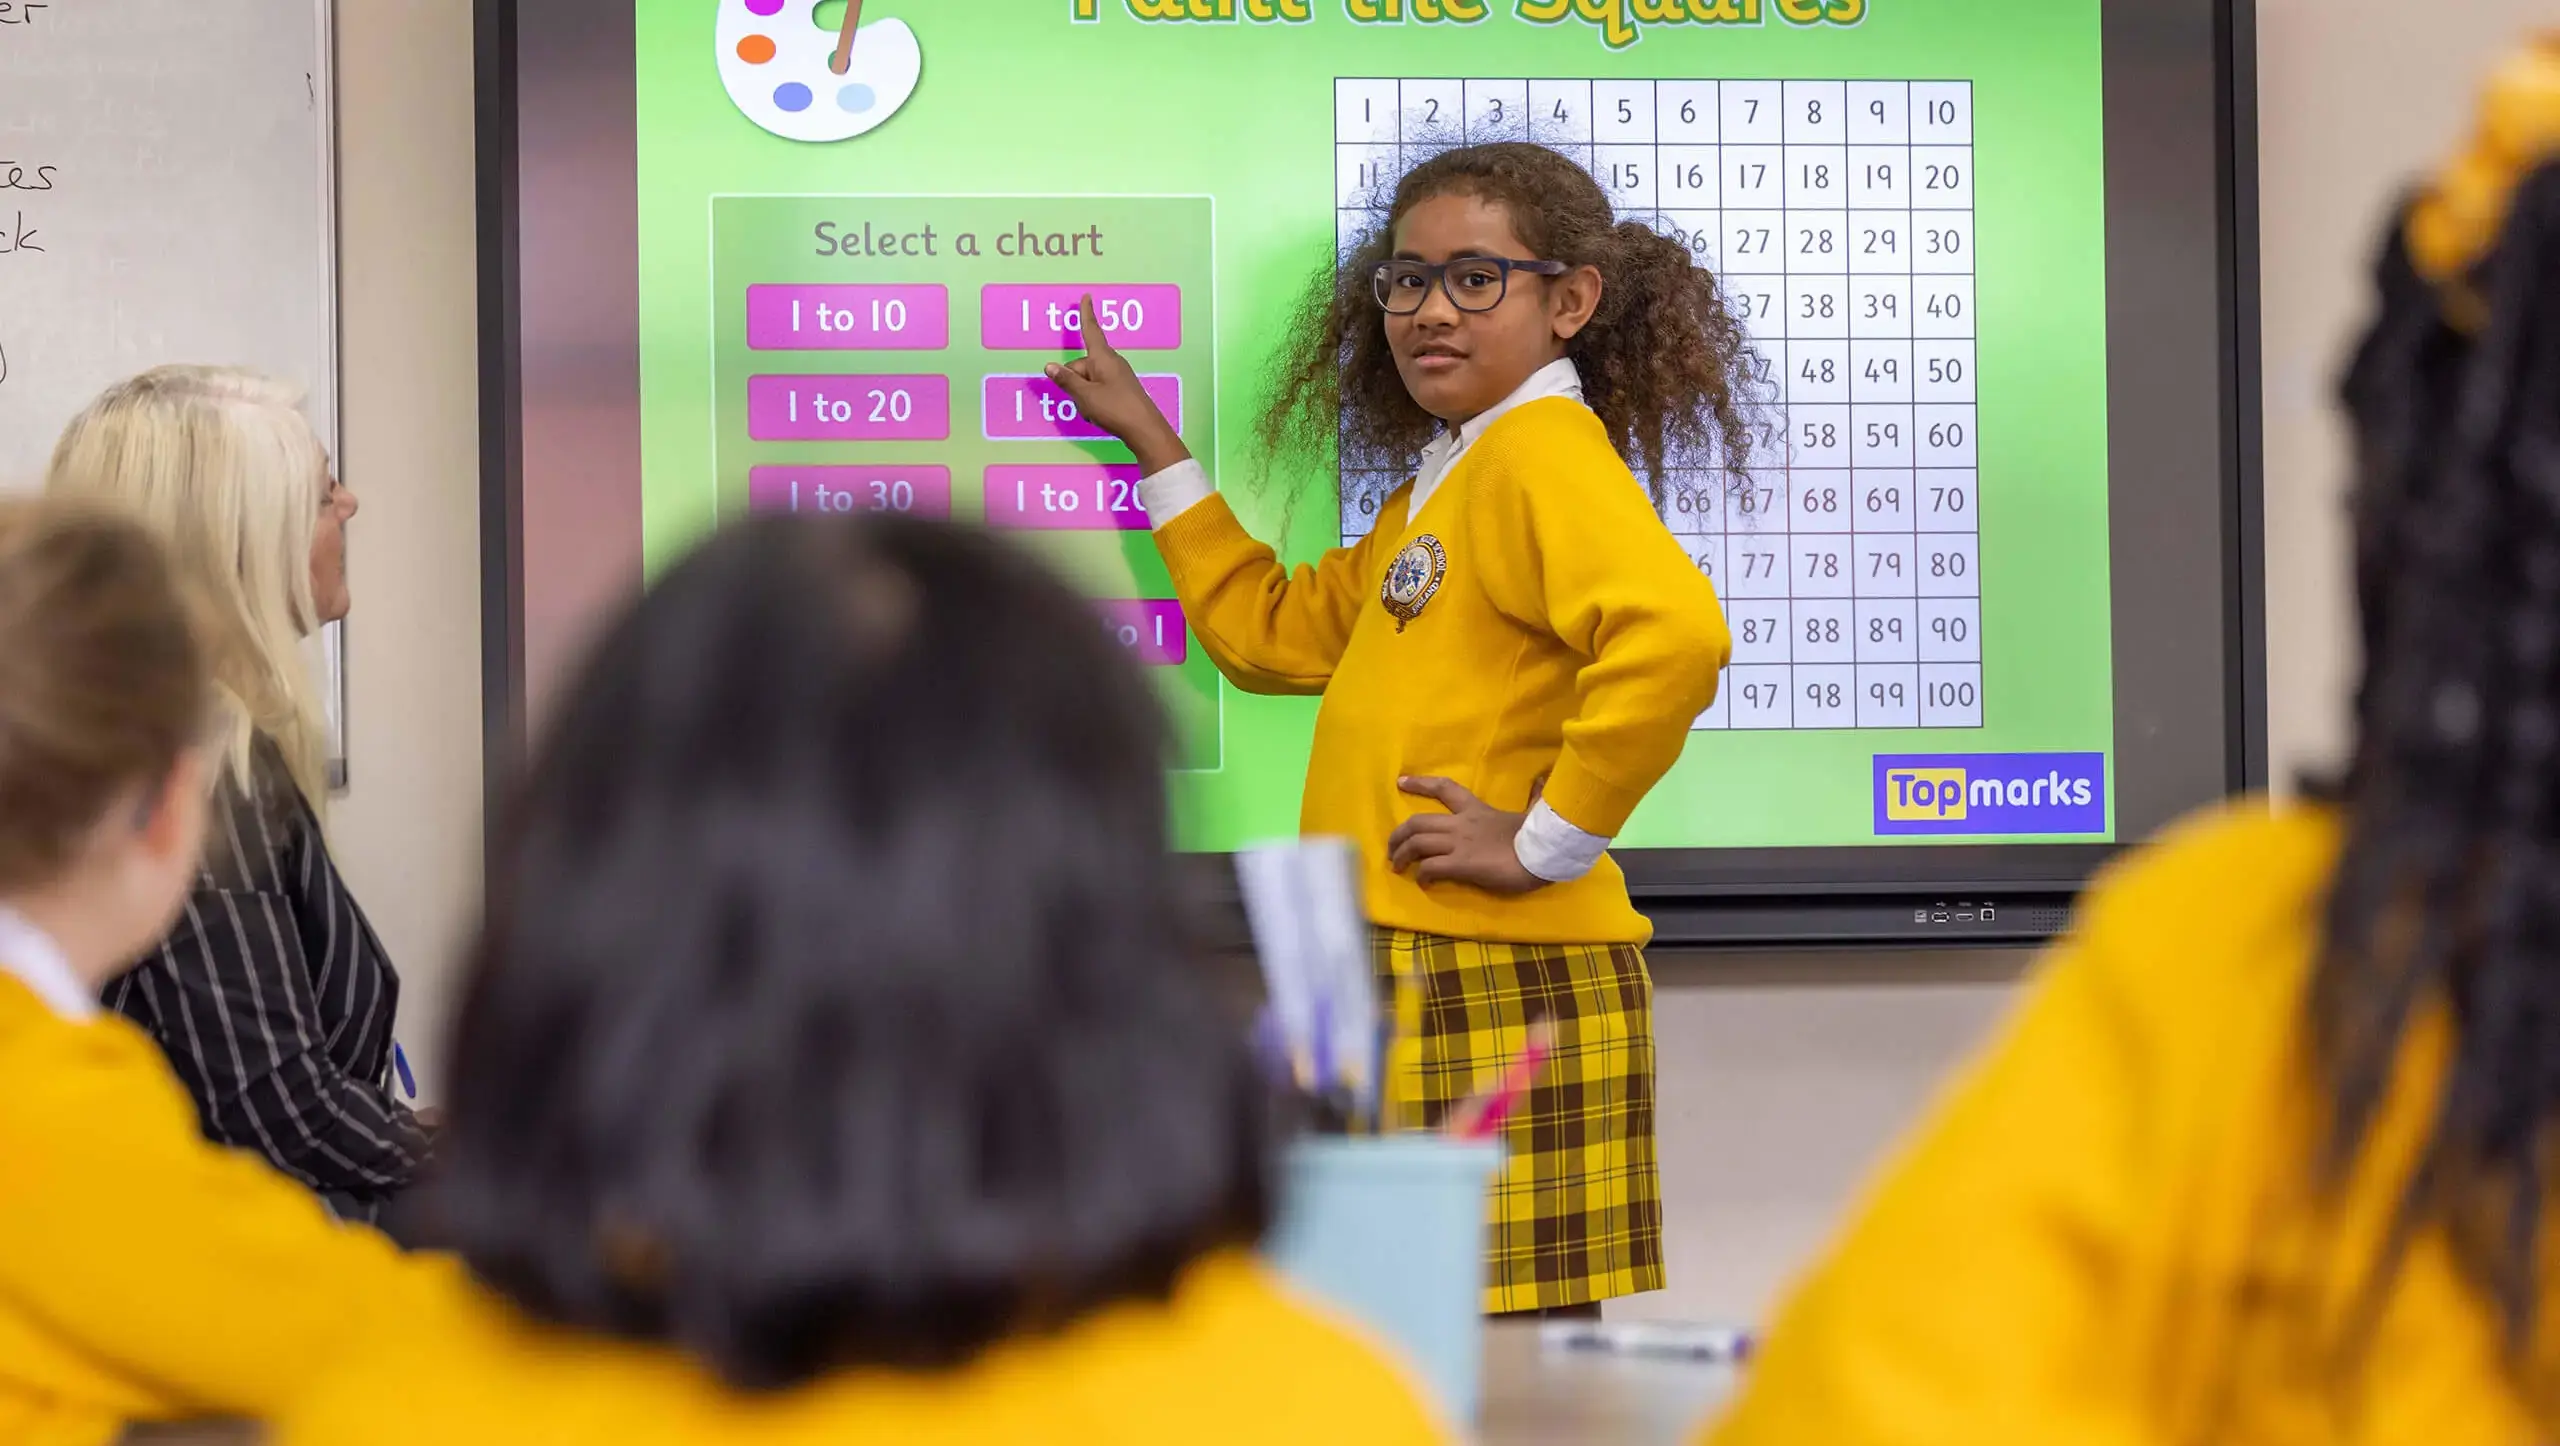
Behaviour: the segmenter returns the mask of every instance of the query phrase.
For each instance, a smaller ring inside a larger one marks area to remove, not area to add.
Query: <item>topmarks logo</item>
[[[2108,830],[2104,755],[2099,753],[1928,756],[1879,755],[1874,759],[1875,831],[1878,835],[2002,835],[2103,834]]]
[[[1965,819],[1968,807],[1968,776],[1966,770],[1954,768],[1897,770],[1888,776],[1887,818],[1898,821]]]

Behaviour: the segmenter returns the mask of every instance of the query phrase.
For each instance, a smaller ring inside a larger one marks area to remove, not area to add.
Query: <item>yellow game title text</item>
[[[1867,18],[1870,0],[1338,0],[1348,20],[1365,25],[1484,22],[1507,4],[1512,15],[1522,22],[1547,26],[1575,23],[1592,26],[1609,49],[1622,49],[1637,43],[1651,26],[1758,26],[1773,18],[1793,26],[1856,26]],[[1301,23],[1311,20],[1313,0],[1118,0],[1126,15],[1141,21],[1195,23]],[[1108,0],[1069,0],[1072,20],[1096,22]]]
[[[1643,38],[1645,27],[1672,25],[1698,26],[1761,25],[1771,15],[1793,26],[1856,26],[1866,19],[1869,0],[1681,0],[1679,0],[1516,0],[1516,14],[1522,21],[1553,26],[1576,20],[1596,27],[1609,49],[1624,49]],[[1356,6],[1361,0],[1346,0]]]

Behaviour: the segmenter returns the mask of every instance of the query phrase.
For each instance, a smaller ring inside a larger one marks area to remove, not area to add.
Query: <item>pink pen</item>
[[[1477,1096],[1462,1105],[1450,1122],[1450,1133],[1462,1140],[1481,1140],[1493,1134],[1531,1088],[1552,1047],[1553,1027],[1542,1019],[1530,1027],[1525,1051],[1492,1092]]]

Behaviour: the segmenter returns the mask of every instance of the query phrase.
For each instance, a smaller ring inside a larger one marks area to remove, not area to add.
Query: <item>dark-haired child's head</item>
[[[1562,356],[1575,361],[1587,400],[1630,465],[1658,481],[1667,464],[1744,470],[1755,438],[1747,342],[1712,273],[1694,264],[1685,245],[1634,219],[1620,220],[1594,177],[1565,155],[1531,143],[1496,143],[1447,150],[1420,163],[1399,181],[1380,228],[1320,277],[1300,306],[1261,431],[1274,454],[1319,453],[1339,441],[1356,466],[1401,470],[1441,426],[1463,422],[1500,402],[1539,368]],[[1450,264],[1443,285],[1397,263]],[[1537,263],[1530,270],[1491,265],[1497,261]]]
[[[2378,309],[2355,354],[2342,391],[2358,448],[2352,507],[2364,662],[2356,697],[2356,747],[2345,789],[2348,835],[2333,877],[2311,1014],[2329,1094],[2332,1165],[2350,1161],[2407,1077],[2403,1038],[2419,1016],[2443,1003],[2457,1026],[2421,1175],[2407,1186],[2405,1227],[2444,1221],[2476,1283],[2503,1306],[2519,1347],[2549,1330],[2545,1231],[2560,1171],[2550,1146],[2560,1121],[2560,791],[2560,37],[2547,37],[2509,62],[2488,89],[2473,142],[2393,223],[2375,267]]]
[[[744,1389],[782,1388],[842,1366],[954,1364],[1006,1334],[1059,1326],[1110,1300],[1162,1293],[1194,1257],[1260,1236],[1269,1199],[1267,1101],[1247,1045],[1185,956],[1162,778],[1165,725],[1150,687],[1083,601],[1031,560],[985,534],[892,518],[837,522],[775,517],[730,528],[666,575],[604,639],[540,748],[503,839],[485,932],[458,1028],[447,1150],[421,1224],[524,1310],[577,1329],[676,1345]]]

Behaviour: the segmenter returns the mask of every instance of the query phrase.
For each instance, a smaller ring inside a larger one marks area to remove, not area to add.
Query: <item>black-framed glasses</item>
[[[1571,269],[1567,263],[1548,260],[1521,260],[1497,257],[1461,257],[1441,264],[1395,259],[1379,264],[1372,276],[1377,303],[1390,315],[1411,315],[1422,309],[1434,285],[1440,286],[1460,312],[1489,313],[1505,300],[1510,276],[1514,271],[1549,277],[1561,275]]]

